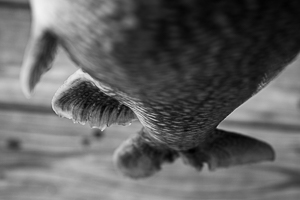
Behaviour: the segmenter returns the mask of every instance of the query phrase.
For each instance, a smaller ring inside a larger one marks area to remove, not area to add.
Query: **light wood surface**
[[[93,131],[87,126],[73,124],[70,120],[58,118],[52,111],[50,104],[53,94],[68,76],[76,69],[63,52],[60,52],[52,70],[46,74],[37,88],[34,97],[28,100],[22,95],[18,80],[23,53],[29,36],[30,24],[30,13],[27,7],[1,6],[0,11],[0,200],[93,200],[97,199],[106,200],[201,200],[228,200],[254,199],[269,200],[295,200],[300,199],[300,113],[299,105],[300,93],[300,67],[297,61],[286,69],[280,76],[261,92],[238,109],[221,124],[222,128],[235,131],[261,139],[273,145],[276,151],[277,157],[275,162],[221,170],[211,173],[206,168],[200,173],[185,165],[179,160],[174,164],[164,166],[162,171],[149,179],[134,181],[125,178],[114,169],[111,156],[115,148],[125,139],[139,130],[141,126],[138,122],[128,127],[111,127],[106,132],[105,137],[98,139],[94,138],[89,142]]]

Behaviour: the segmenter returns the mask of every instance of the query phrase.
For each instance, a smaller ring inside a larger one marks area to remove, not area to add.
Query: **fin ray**
[[[100,88],[96,86],[90,77],[86,77],[89,76],[80,70],[78,70],[60,87],[53,98],[52,103],[53,110],[60,116],[65,117],[71,119],[75,122],[83,124],[88,123],[93,127],[97,127],[103,129],[113,124],[123,125],[128,124],[137,119],[133,111],[128,107],[122,104],[117,100],[109,96],[102,92]],[[122,118],[119,117],[118,113],[122,114]]]

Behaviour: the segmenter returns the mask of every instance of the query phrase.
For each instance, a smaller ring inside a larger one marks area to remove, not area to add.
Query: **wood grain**
[[[128,127],[112,127],[107,130],[104,138],[91,138],[92,131],[89,127],[74,124],[69,120],[59,118],[51,110],[50,104],[52,96],[57,89],[70,74],[77,70],[61,50],[52,70],[43,77],[42,81],[37,87],[35,95],[29,100],[22,95],[18,80],[21,63],[30,28],[30,14],[28,8],[24,7],[2,6],[0,10],[0,200],[92,200],[96,199],[111,200],[169,200],[195,199],[208,200],[239,200],[243,199],[280,200],[293,200],[300,199],[300,114],[299,110],[300,88],[299,76],[300,72],[299,61],[294,62],[274,81],[265,89],[234,112],[221,124],[222,128],[239,132],[264,140],[273,145],[277,154],[276,162],[219,170],[212,173],[205,169],[201,172],[197,172],[185,165],[179,160],[174,164],[165,166],[161,172],[149,179],[137,181],[126,179],[115,170],[112,163],[112,155],[114,150],[124,140],[137,132],[141,127],[140,123],[135,123]]]

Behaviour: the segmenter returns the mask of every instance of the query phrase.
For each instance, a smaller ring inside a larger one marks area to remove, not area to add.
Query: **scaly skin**
[[[110,88],[107,94],[132,109],[145,128],[144,133],[148,135],[150,142],[153,146],[164,146],[179,151],[185,151],[208,143],[215,139],[215,130],[219,123],[235,109],[258,91],[282,70],[289,63],[293,60],[300,50],[300,1],[294,0],[276,0],[272,1],[250,0],[150,0],[43,0],[32,0],[32,6],[36,29],[45,31],[57,40],[66,50],[74,62],[98,82]],[[37,79],[31,83],[28,90],[32,89],[39,78],[39,74]]]

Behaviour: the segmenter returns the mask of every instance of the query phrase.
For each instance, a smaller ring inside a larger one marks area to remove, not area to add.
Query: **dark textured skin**
[[[300,0],[265,0],[209,0],[113,0],[75,1],[69,0],[70,7],[67,14],[63,9],[57,9],[52,17],[55,24],[50,24],[51,33],[56,36],[67,50],[73,60],[84,70],[97,80],[113,88],[112,93],[120,94],[115,97],[134,111],[148,132],[155,140],[160,141],[175,149],[182,150],[189,149],[198,145],[206,140],[212,130],[230,113],[259,90],[275,76],[290,62],[295,58],[300,48]],[[102,9],[107,10],[115,5],[115,11],[105,13]],[[67,20],[70,14],[73,18],[71,23]],[[108,44],[111,48],[106,48],[104,44]],[[104,32],[99,33],[98,28]]]
[[[49,12],[49,22],[46,27],[59,41],[78,65],[95,79],[112,88],[113,97],[131,108],[144,126],[152,141],[163,143],[174,149],[185,150],[195,147],[212,137],[212,131],[225,117],[259,90],[275,76],[289,63],[293,60],[300,50],[300,0],[209,0],[84,0],[80,1],[66,0],[60,5],[46,8],[45,12]]]

